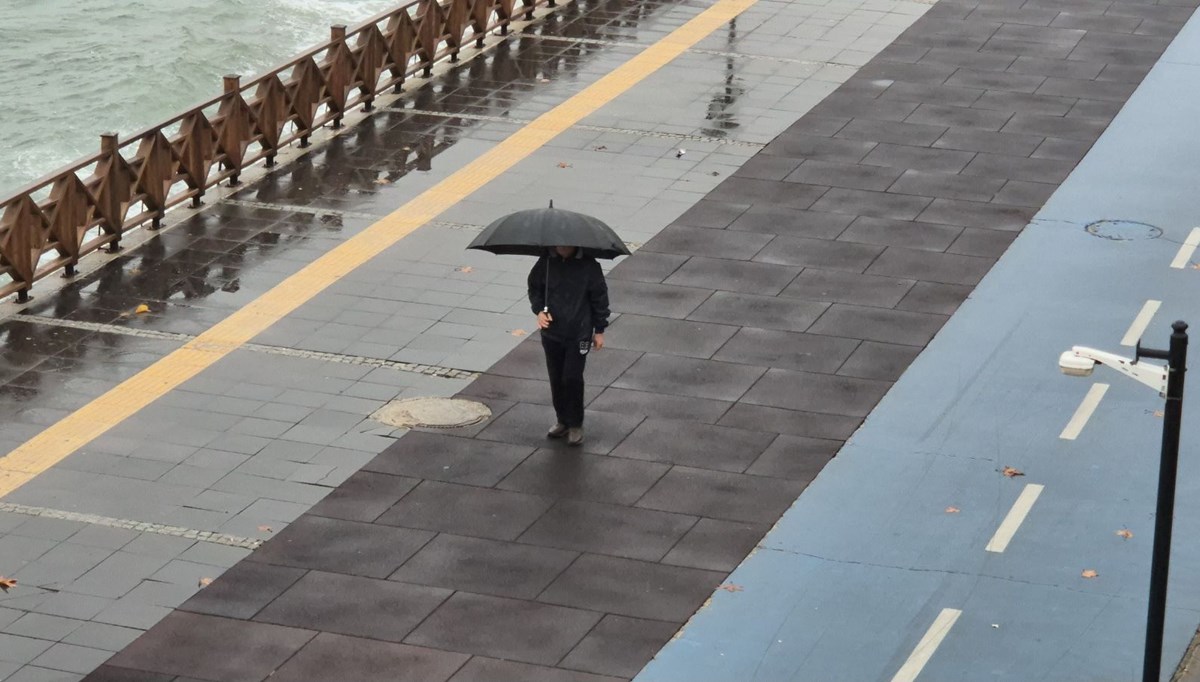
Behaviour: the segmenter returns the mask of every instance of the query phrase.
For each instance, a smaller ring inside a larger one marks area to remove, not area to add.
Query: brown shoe
[[[561,423],[557,423],[552,427],[550,428],[546,435],[549,438],[553,439],[562,438],[568,434],[569,430],[567,426]]]
[[[569,428],[568,441],[568,445],[573,446],[578,446],[582,444],[584,440],[584,433],[582,427]]]

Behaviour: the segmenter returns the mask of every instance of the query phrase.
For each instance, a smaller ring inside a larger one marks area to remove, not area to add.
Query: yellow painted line
[[[718,0],[715,4],[577,94],[542,115],[469,164],[290,277],[177,350],[50,427],[0,459],[0,497],[6,495],[240,347],[340,279],[520,162],[546,143],[637,84],[755,4],[758,0]]]

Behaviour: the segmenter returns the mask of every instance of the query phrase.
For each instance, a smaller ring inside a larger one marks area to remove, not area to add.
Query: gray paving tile
[[[548,395],[548,384],[544,383],[547,373],[544,353],[540,341],[535,338],[519,344],[502,359],[487,371],[492,374],[543,381],[543,386],[537,395],[544,398]],[[607,385],[622,373],[640,356],[640,352],[620,350],[607,345],[602,351],[589,354],[585,369],[585,385]]]
[[[1103,132],[1107,124],[1102,121],[1090,121],[1032,114],[1015,114],[1001,131],[1028,135],[1086,141],[1093,141]]]
[[[998,259],[1007,249],[1016,238],[1016,233],[1006,231],[970,228],[966,228],[963,232],[946,251],[948,253]]]
[[[762,155],[790,159],[833,162],[856,163],[871,151],[877,143],[870,140],[841,139],[824,136],[793,133],[784,133],[767,145],[761,153]]]
[[[711,290],[666,285],[654,283],[628,282],[618,280],[609,283],[609,295],[613,312],[673,318],[684,318],[712,294]],[[725,230],[720,234],[729,234]]]
[[[122,548],[127,553],[170,560],[176,557],[194,545],[196,540],[178,537],[147,533],[143,533]]]
[[[981,153],[962,171],[963,175],[1052,183],[1061,183],[1074,167],[1074,163],[1055,160],[1026,158],[1002,154],[989,154]]]
[[[468,592],[521,599],[533,599],[577,557],[575,552],[474,538],[441,534],[391,576],[391,580],[441,587]]]
[[[916,347],[865,341],[837,372],[839,375],[888,381],[897,381],[922,349]]]
[[[897,309],[945,315],[951,315],[958,307],[971,293],[973,286],[952,285],[922,282],[917,284],[909,294],[897,305]]]
[[[831,213],[802,210],[795,210],[765,206],[754,206],[730,225],[727,229],[744,231],[759,232],[775,235],[784,235],[825,239],[835,239],[852,221],[853,217]]]
[[[0,661],[0,680],[5,680],[9,679],[9,676],[18,671],[22,666],[21,664],[9,662]]]
[[[307,629],[399,642],[451,595],[451,590],[311,570],[256,615],[253,620]]]
[[[900,170],[883,166],[875,166],[807,160],[784,179],[789,182],[855,189],[874,190],[882,191],[891,185],[900,174]]]
[[[694,517],[599,503],[571,500],[560,500],[519,538],[519,542],[549,547],[655,561],[661,558],[696,521]]]
[[[689,617],[720,583],[725,573],[658,564],[615,557],[584,555],[569,568],[539,597],[539,601],[605,613],[680,622]]]
[[[617,682],[625,678],[618,678],[560,669],[475,656],[452,678],[450,682]]]
[[[714,356],[715,360],[753,365],[761,367],[774,367],[824,373],[834,373],[850,355],[859,344],[858,340],[825,336],[748,328],[744,328]]]
[[[1028,208],[1004,206],[975,202],[944,199],[935,199],[920,215],[918,219],[922,221],[960,226],[1013,231],[1020,231],[1030,222],[1035,211]]]
[[[945,125],[925,125],[899,122],[863,120],[855,119],[848,124],[837,133],[837,138],[868,141],[880,143],[905,144],[929,146],[947,130]]]
[[[777,369],[772,369],[749,391],[743,400],[748,404],[855,417],[865,417],[891,386],[890,382],[885,382]]]
[[[751,204],[763,204],[803,209],[812,205],[826,191],[825,187],[759,180],[735,177],[727,179],[708,195],[709,198],[724,201],[744,201]],[[726,227],[722,225],[713,227]]]
[[[765,180],[771,180],[776,181],[781,180],[798,167],[802,159],[787,155],[777,156],[769,155],[764,152],[753,157],[735,171],[733,176]]]
[[[44,667],[49,669],[74,673],[82,675],[90,672],[112,656],[112,652],[104,650],[63,643],[59,642],[53,646],[33,661],[31,665]]]
[[[789,435],[785,434],[779,436],[772,444],[745,472],[749,474],[808,482],[814,479],[817,475],[841,447],[842,441]]]
[[[552,500],[534,495],[430,481],[425,481],[376,521],[381,524],[502,540],[514,540],[552,505]]]
[[[114,599],[87,595],[61,592],[49,595],[44,601],[30,609],[39,613],[83,620],[87,620],[95,617],[114,602]]]
[[[441,682],[447,679],[469,659],[468,655],[327,633],[321,633],[301,649],[297,654],[270,677],[273,682],[297,682],[316,679],[328,680],[341,679],[359,682]]]
[[[243,561],[230,569],[212,583],[198,592],[181,606],[181,610],[210,615],[241,619],[249,619],[303,576],[307,569],[278,566],[247,561]]]
[[[644,245],[640,251],[741,260],[749,260],[771,239],[758,233],[732,231],[720,229],[698,228],[679,226],[668,226]]]
[[[879,144],[861,162],[865,164],[931,172],[957,173],[962,170],[973,157],[972,153],[964,151],[954,151],[912,146],[889,144]]]
[[[57,541],[64,541],[85,527],[84,523],[44,517],[29,517],[10,532],[15,535]]]
[[[3,632],[7,634],[28,637],[56,642],[64,639],[82,625],[85,621],[36,613],[26,613],[14,622],[4,627]]]
[[[677,220],[677,224],[695,227],[720,228],[726,227],[749,207],[749,203],[733,203],[714,199],[710,197],[703,199],[682,214]]]
[[[931,202],[931,198],[918,196],[908,196],[892,193],[864,191],[835,188],[830,190],[813,206],[814,210],[863,216],[911,220],[915,219]]]
[[[936,149],[957,150],[967,152],[979,152],[1002,153],[1027,156],[1033,152],[1044,139],[1046,135],[1025,134],[1020,131],[1009,131],[997,132],[955,128],[948,131],[933,144]]]
[[[119,651],[131,643],[142,634],[142,630],[91,622],[85,622],[62,640],[66,643],[114,652]]]
[[[718,292],[689,316],[689,320],[771,329],[804,331],[829,307],[823,303],[782,299],[774,297],[722,292]],[[726,336],[720,347],[724,347],[730,337]]]
[[[144,579],[148,578],[168,562],[169,558],[132,553],[122,550],[113,554],[66,588],[70,591],[95,596],[113,598],[121,597],[134,588]]]
[[[638,507],[724,520],[754,523],[773,523],[792,504],[806,486],[806,482],[770,478],[676,466],[665,476],[638,502]]]
[[[0,661],[22,664],[28,664],[53,645],[54,641],[7,634],[0,634]]]
[[[631,256],[624,259],[613,268],[607,275],[610,284],[615,281],[661,282],[668,277],[686,261],[687,257],[680,255],[639,251]]]
[[[496,487],[553,498],[580,499],[619,504],[632,504],[670,468],[666,465],[622,460],[619,447],[615,457],[596,456],[580,453],[542,450],[533,454],[502,481]]]
[[[770,528],[767,524],[735,522],[705,518],[700,520],[672,549],[663,559],[661,563],[715,571],[729,572],[738,566]]]
[[[886,276],[914,279],[950,284],[977,284],[994,263],[994,259],[952,254],[937,253],[897,247],[890,247],[868,268],[868,273]]]
[[[1047,183],[1029,182],[1010,180],[992,200],[993,203],[1035,208],[1041,208],[1058,188],[1057,184]]]
[[[6,678],[4,682],[77,682],[82,679],[82,675],[39,666],[28,665],[23,667],[10,677]]]
[[[581,640],[599,620],[602,615],[591,611],[460,592],[454,595],[427,619],[406,641],[411,644],[487,656],[501,656],[509,660],[554,665]]]
[[[21,610],[6,608],[8,607],[0,607],[0,629],[6,628],[10,624],[26,614],[27,612]]]
[[[944,251],[962,231],[958,227],[911,221],[901,221],[865,217],[856,219],[849,228],[838,237],[840,241],[858,242],[888,246],[896,245],[914,249],[937,251]],[[825,264],[817,267],[826,268]]]
[[[390,574],[432,538],[432,534],[423,531],[338,520],[306,515],[297,520],[266,543],[249,558],[253,561],[277,565],[316,569],[361,576],[383,578]]]
[[[313,515],[345,520],[369,522],[373,521],[386,511],[420,482],[419,479],[360,470],[344,482],[329,495],[309,510]],[[447,464],[440,467],[443,473],[451,465]],[[385,450],[375,461],[387,454]]]
[[[616,388],[608,388],[589,404],[589,407],[600,411],[644,417],[658,417],[670,419],[686,419],[702,423],[715,423],[728,409],[731,402]]]
[[[666,284],[714,288],[728,291],[771,295],[779,293],[799,272],[800,268],[787,266],[716,259],[693,257],[665,281]]]
[[[561,452],[572,452],[576,449],[569,446],[562,440],[548,440],[545,433],[555,422],[552,409],[534,405],[520,404],[509,410],[480,433],[477,439],[510,443],[532,448],[543,447]],[[598,454],[606,454],[640,423],[640,418],[631,415],[607,413],[592,409],[585,412],[585,440],[578,450]]]
[[[78,579],[111,555],[112,549],[86,546],[68,542],[63,542],[41,556],[36,560],[9,574],[23,584],[32,585],[52,589],[57,589]]]
[[[314,636],[314,632],[260,623],[253,623],[175,611],[151,631],[112,658],[109,665],[166,674],[187,675],[238,682],[258,682],[280,667]],[[211,655],[218,650],[222,655]]]
[[[118,599],[94,617],[95,622],[145,630],[150,628],[172,612],[171,608],[148,603],[138,599],[126,596]]]
[[[741,471],[760,454],[774,438],[775,434],[661,419],[650,419],[643,423],[613,452],[613,456],[656,462],[663,462],[726,471]]]
[[[563,660],[560,665],[567,668],[622,677],[634,677],[680,627],[678,623],[666,622],[607,615]]]
[[[884,249],[878,246],[826,240],[785,237],[781,236],[776,238],[755,257],[755,261],[775,264],[861,272],[867,268]]]
[[[612,385],[617,388],[666,393],[683,396],[726,401],[737,401],[763,373],[766,368],[736,364],[652,354],[647,353]]]
[[[981,96],[984,91],[980,89],[957,87],[932,83],[916,83],[899,81],[893,83],[880,95],[880,99],[896,99],[920,102],[926,102],[962,106],[969,106]],[[982,40],[974,42],[982,43]]]
[[[1004,178],[967,177],[956,175],[907,170],[900,179],[895,182],[888,191],[892,193],[940,198],[980,201],[989,201],[1004,187]]]

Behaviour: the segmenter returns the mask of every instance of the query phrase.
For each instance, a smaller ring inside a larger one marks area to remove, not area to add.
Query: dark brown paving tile
[[[1038,43],[1027,41],[992,37],[980,48],[980,52],[1002,54],[1013,56],[1034,56],[1044,58],[1050,58],[1067,59],[1072,53],[1076,46],[1063,43]]]
[[[520,599],[533,599],[577,557],[575,552],[496,541],[441,534],[391,576],[390,580],[448,588],[452,590]]]
[[[1057,159],[1076,163],[1081,160],[1094,144],[1088,141],[1065,140],[1053,138],[1047,138],[1030,157],[1034,158]]]
[[[1033,208],[1041,208],[1058,188],[1058,183],[1046,183],[1011,180],[992,198],[992,203]]]
[[[646,352],[652,351],[659,353],[699,358],[711,357],[737,330],[735,326],[687,320],[627,314],[615,321],[606,335],[607,343],[611,348]]]
[[[837,453],[842,445],[842,441],[784,435],[780,435],[746,472],[748,474],[810,482],[817,476],[824,467]]]
[[[776,438],[774,433],[760,432],[673,420],[647,419],[612,453],[613,457],[678,464],[715,470],[741,472]],[[652,484],[666,472],[665,468],[658,472]],[[650,488],[648,484],[641,492]]]
[[[189,682],[183,678],[178,678],[174,675],[134,670],[107,665],[102,665],[91,673],[85,678],[86,682]]]
[[[1014,60],[1013,56],[1001,54],[989,54],[975,50],[935,47],[928,50],[918,62],[924,64],[937,64],[960,67],[974,71],[1004,71],[1009,68]]]
[[[859,417],[865,417],[891,386],[891,382],[885,382],[778,369],[771,369],[748,393],[743,400],[747,404],[780,407],[787,409]],[[889,313],[907,322],[910,317],[919,317],[921,322],[934,316],[923,316],[913,313],[903,313],[878,309],[862,309],[878,314]],[[904,323],[892,323],[896,327]]]
[[[566,668],[613,676],[634,677],[680,627],[679,623],[630,618],[608,614],[572,651],[559,665]]]
[[[901,310],[948,315],[953,314],[961,303],[968,297],[973,290],[973,286],[963,285],[940,284],[929,282],[919,282],[896,307]]]
[[[883,101],[867,96],[850,96],[838,91],[830,95],[813,107],[810,111],[813,115],[889,121],[902,121],[914,110],[917,104],[898,101]]]
[[[561,500],[519,538],[520,542],[533,545],[652,561],[660,560],[680,538],[693,526],[697,519],[691,516],[585,501]]]
[[[676,220],[676,224],[720,229],[726,227],[749,207],[749,202],[739,203],[721,201],[706,197],[687,210]]]
[[[929,222],[997,230],[1020,231],[1029,223],[1036,211],[1027,208],[1000,206],[976,202],[941,199],[936,199],[919,215],[919,220]]]
[[[725,573],[657,564],[615,557],[584,555],[569,568],[539,597],[539,601],[605,613],[677,622],[685,621],[720,583]]]
[[[1048,8],[1038,12],[1044,17],[1049,17],[1048,21],[1037,26],[1029,25],[1007,24],[1001,27],[993,34],[995,38],[1036,43],[1060,45],[1077,45],[1087,34],[1086,30],[1059,27],[1053,27],[1049,25],[1057,16],[1059,12]]]
[[[892,168],[842,163],[836,163],[808,160],[784,179],[789,182],[804,183],[854,189],[884,190],[900,175],[900,171]]]
[[[717,424],[749,429],[816,438],[846,440],[860,426],[863,418],[806,412],[774,407],[736,403]]]
[[[477,537],[505,540],[514,540],[552,505],[552,501],[546,498],[519,493],[430,481],[426,481],[411,492],[408,496],[380,518],[376,523]],[[390,575],[400,566],[401,561],[383,576]]]
[[[1013,133],[1032,136],[1051,137],[1074,140],[1093,141],[1101,135],[1107,124],[1103,122],[1019,113],[1014,115],[1001,131],[1005,133]],[[1003,151],[1001,150],[979,150],[983,151]]]
[[[658,417],[672,419],[685,419],[701,423],[714,423],[730,408],[731,402],[643,391],[638,391],[609,387],[588,406],[597,410],[643,417]]]
[[[973,71],[965,69],[960,69],[945,82],[948,86],[970,88],[994,91],[1003,91],[1033,93],[1045,80],[1044,76],[988,71]]]
[[[725,401],[737,401],[764,372],[766,368],[744,365],[653,354],[646,354],[612,385],[618,388],[648,391]]]
[[[617,281],[661,282],[673,273],[686,261],[687,257],[674,254],[664,254],[648,252],[643,252],[639,250],[616,265],[606,276],[610,283]]]
[[[401,641],[451,594],[452,590],[315,571],[311,571],[254,617],[256,621],[395,642]]]
[[[959,175],[908,170],[888,191],[892,193],[961,200],[990,201],[1004,186],[1004,179],[966,177]]]
[[[480,433],[478,438],[482,440],[493,440],[535,448],[543,447],[560,451],[575,451],[563,441],[546,439],[546,432],[555,422],[553,408],[522,404],[514,407]],[[583,445],[578,448],[583,451],[598,454],[606,454],[637,426],[641,419],[630,415],[607,413],[592,409],[586,411],[584,427],[587,434]]]
[[[470,657],[463,654],[334,634],[322,633],[315,638],[281,668],[268,678],[273,682],[303,682],[311,680],[352,680],[356,682],[442,682],[450,678]]]
[[[690,315],[688,319],[748,327],[794,331],[804,331],[828,308],[826,304],[814,302],[790,300],[769,296],[717,292],[703,305]]]
[[[536,664],[553,665],[574,648],[601,618],[601,614],[586,610],[459,592],[440,607],[407,639],[406,643],[438,649],[497,657]]]
[[[760,263],[693,257],[664,282],[671,285],[690,286],[703,285],[704,287],[736,292],[773,295],[782,290],[799,272],[800,268]]]
[[[383,578],[390,574],[432,538],[433,533],[403,528],[397,528],[305,515],[291,524],[250,556],[250,560],[262,563],[320,570],[352,575]]]
[[[1066,116],[1109,121],[1113,120],[1126,103],[1122,101],[1110,101],[1079,99]]]
[[[711,295],[711,290],[661,284],[615,280],[608,283],[611,310],[616,313],[675,318],[684,318]],[[710,230],[722,234],[731,234],[723,230]],[[541,368],[545,372],[544,361]]]
[[[1061,12],[1049,25],[1056,27],[1100,31],[1114,33],[1122,32],[1127,33],[1132,32],[1143,20],[1138,16],[1115,16],[1085,13]]]
[[[544,352],[539,338],[533,338],[520,343],[494,366],[489,369],[489,373],[511,377],[537,380],[541,387],[535,392],[539,398],[546,399],[548,394],[547,373]],[[606,385],[622,373],[640,356],[639,352],[618,350],[608,346],[601,352],[594,353],[588,356],[585,371],[585,384],[590,385],[595,384]],[[523,402],[542,402],[542,400],[532,401],[527,400]]]
[[[632,504],[662,476],[669,467],[665,465],[621,459],[621,449],[644,427],[640,426],[614,452],[615,457],[599,456],[573,452],[551,451],[537,451],[499,484],[499,488],[544,496],[550,498],[579,499],[626,505]],[[697,426],[689,422],[691,428]]]
[[[992,131],[997,131],[1006,123],[1010,116],[1007,112],[993,111],[982,108],[971,108],[958,106],[922,104],[905,122]]]
[[[382,479],[367,479],[384,488],[381,492],[354,496],[342,495],[350,505],[357,499],[359,504],[372,503],[370,510],[375,516],[368,520],[372,521],[388,509],[415,485],[409,487],[389,502],[386,500],[414,479],[425,479],[484,486],[494,485],[533,452],[533,447],[483,441],[444,435],[436,433],[411,432],[404,435],[364,467],[365,471],[409,477],[399,479],[389,486]],[[320,504],[312,513],[319,514]],[[386,507],[377,508],[387,501]]]
[[[1062,161],[1026,158],[1010,155],[981,153],[961,172],[965,175],[1049,183],[1061,183],[1074,167],[1074,163]]]
[[[212,583],[198,592],[181,606],[179,610],[211,615],[248,620],[279,595],[285,591],[305,574],[306,569],[275,566],[247,561],[242,561],[229,569]]]
[[[863,120],[853,120],[838,133],[837,137],[844,139],[862,140],[882,143],[905,144],[923,146],[928,146],[945,132],[946,127],[941,125],[920,125],[911,123]]]
[[[839,375],[896,382],[922,350],[911,346],[865,341],[836,373]]]
[[[111,666],[168,674],[196,676],[207,679],[234,682],[261,682],[317,634],[311,631],[260,623],[255,623],[176,611],[165,618],[154,627],[108,661]]]
[[[897,99],[918,102],[925,102],[958,106],[969,106],[981,96],[984,91],[980,89],[955,87],[937,84],[924,84],[901,82],[893,82],[879,98],[884,99]]]
[[[881,144],[863,159],[862,163],[923,171],[953,173],[961,171],[974,156],[972,152],[933,149],[901,145]]]
[[[759,180],[745,178],[729,177],[708,195],[712,199],[734,201],[744,201],[750,204],[763,204],[803,209],[808,207],[824,193],[828,188],[790,183]]]
[[[550,405],[551,399],[547,380],[527,379],[489,374],[485,374],[477,378],[462,390],[458,397],[510,401],[514,403],[530,403]]]
[[[768,531],[770,526],[765,524],[725,521],[705,518],[700,520],[663,559],[661,563],[717,571],[729,572],[738,566]]]
[[[814,205],[814,210],[836,213],[847,213],[852,215],[910,220],[914,219],[932,202],[929,197],[905,196],[891,193],[841,189],[830,190],[823,198]]]
[[[875,141],[830,138],[826,136],[783,133],[764,148],[760,154],[764,155],[809,161],[856,163],[875,147]]]
[[[994,259],[939,253],[890,246],[869,268],[868,273],[887,276],[952,284],[977,284],[994,263]]]
[[[1059,78],[1048,78],[1038,90],[1039,94],[1096,100],[1104,100],[1121,104],[1128,100],[1137,86],[1129,83]]]
[[[960,234],[961,228],[937,224],[863,217],[857,219],[838,239],[844,241],[890,246],[903,246],[908,248],[937,251],[944,251]]]
[[[754,365],[762,367],[775,367],[823,373],[834,373],[859,344],[858,340],[808,334],[750,328],[744,328],[713,358],[717,360]]]
[[[788,237],[777,237],[755,257],[754,261],[783,265],[789,265],[803,267],[819,267],[827,269],[863,272],[884,249],[874,245],[849,243],[845,242]]]
[[[859,79],[876,80],[890,80],[909,83],[942,84],[956,71],[956,67],[936,64],[909,64],[872,61],[858,70],[854,77]]]
[[[667,226],[640,249],[647,252],[657,252],[738,260],[748,260],[761,250],[770,240],[769,236],[747,232],[736,232],[722,229],[694,228],[679,226]]]
[[[310,513],[317,516],[354,521],[372,522],[419,483],[418,479],[359,470],[335,489],[319,503],[310,509]],[[414,433],[409,435],[423,435]]]
[[[755,523],[772,523],[780,517],[802,491],[807,483],[802,482],[676,466],[638,503],[639,507],[719,519]]]
[[[1007,249],[1018,235],[1013,232],[972,228],[966,228],[960,236],[945,252],[950,253],[998,259]]]
[[[914,280],[814,269],[807,269],[780,295],[818,301],[875,306],[890,308],[900,301],[914,284]]]
[[[976,108],[990,110],[1007,114],[1026,113],[1060,116],[1065,115],[1074,104],[1074,98],[1053,96],[1046,94],[1034,94],[999,91],[989,91],[979,98],[972,106]]]
[[[786,155],[779,155],[760,153],[750,159],[734,172],[732,176],[764,180],[780,181],[793,171],[803,162],[803,158]]]
[[[1048,9],[1025,9],[1010,5],[1006,6],[1002,5],[992,6],[983,5],[972,11],[968,17],[971,23],[984,22],[1000,22],[1006,24],[1012,24],[1034,26],[1047,26],[1058,14],[1058,10]],[[998,31],[1004,27],[997,27]]]
[[[618,678],[607,676],[600,676],[587,673],[499,660],[476,656],[471,659],[449,682],[624,682],[624,678]]]
[[[803,210],[775,209],[757,206],[749,210],[734,222],[728,229],[803,237],[830,239],[837,237],[853,220],[851,216]]]
[[[781,137],[803,134],[831,137],[849,122],[849,118],[812,115],[801,118],[786,129],[780,136]]]
[[[1097,80],[1133,83],[1140,83],[1148,73],[1153,65],[1133,65],[1107,64]]]

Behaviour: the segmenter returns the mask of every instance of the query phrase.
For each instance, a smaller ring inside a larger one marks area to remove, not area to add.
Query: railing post
[[[240,75],[230,74],[223,77],[224,94],[228,95],[239,92],[241,88],[240,83]],[[228,186],[233,187],[239,185],[240,168],[235,168],[233,174],[230,176]],[[158,219],[156,217],[156,227],[158,223]]]
[[[101,150],[103,157],[111,159],[119,153],[118,149],[119,143],[118,133],[114,132],[101,133]],[[116,253],[120,251],[120,230],[122,226],[115,226],[118,231],[118,236],[108,244],[107,253]]]
[[[346,25],[342,24],[336,24],[331,26],[331,42],[335,44],[330,50],[335,50],[334,54],[336,58],[338,48],[342,47],[346,41],[347,29]],[[340,111],[339,114],[332,119],[331,128],[338,129],[342,127],[342,116]]]

